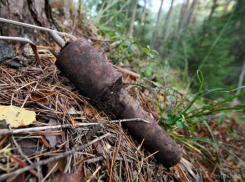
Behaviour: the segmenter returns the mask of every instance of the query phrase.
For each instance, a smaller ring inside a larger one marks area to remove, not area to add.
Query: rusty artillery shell
[[[86,40],[76,40],[62,49],[60,54],[57,59],[56,64],[63,74],[72,82],[82,95],[91,99],[92,101],[98,108],[103,110],[114,119],[115,118],[120,119],[141,118],[149,121],[151,123],[135,122],[126,122],[123,124],[140,143],[145,138],[144,145],[147,150],[153,153],[154,152],[159,151],[153,156],[166,167],[171,167],[178,163],[182,156],[182,150],[175,142],[157,123],[128,93],[125,89],[123,89],[121,80],[122,74],[118,72],[100,55],[98,51],[93,48]]]
[[[122,74],[118,72],[91,46],[85,39],[81,39],[73,42],[68,45],[62,49],[60,54],[57,59],[56,64],[60,71],[70,80],[83,96],[93,99],[99,98],[105,91],[121,78]]]

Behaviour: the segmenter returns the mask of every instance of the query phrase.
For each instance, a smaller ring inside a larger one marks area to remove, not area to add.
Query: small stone
[[[12,58],[16,56],[16,54],[13,48],[14,47],[12,47],[4,41],[1,41],[0,39],[0,63],[7,59],[8,59]]]

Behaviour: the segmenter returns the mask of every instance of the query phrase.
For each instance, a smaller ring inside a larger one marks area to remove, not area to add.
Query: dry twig
[[[56,129],[71,128],[75,128],[84,126],[88,126],[101,125],[114,123],[125,122],[142,122],[149,123],[149,122],[143,119],[139,118],[135,118],[131,119],[127,119],[117,120],[112,120],[107,122],[89,123],[81,123],[73,125],[73,126],[69,124],[59,125],[52,126],[34,127],[27,128],[13,129],[7,130],[9,129],[1,129],[0,132],[0,136],[10,135],[14,134],[25,133],[37,131],[51,130]],[[90,122],[86,120],[85,120],[83,121]]]
[[[96,142],[97,142],[106,137],[110,135],[109,133],[106,134],[92,141],[87,143],[87,144],[74,148],[69,151],[67,151],[60,155],[44,160],[39,161],[35,163],[34,164],[15,171],[7,174],[2,174],[4,175],[0,176],[0,181],[3,181],[9,178],[9,177],[16,176],[29,170],[37,167],[40,166],[47,164],[50,162],[55,161],[68,156],[73,154],[78,151],[80,151],[91,145]]]

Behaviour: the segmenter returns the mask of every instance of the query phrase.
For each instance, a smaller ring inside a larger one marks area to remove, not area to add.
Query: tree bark
[[[158,13],[157,18],[156,26],[155,26],[152,38],[151,45],[153,48],[155,44],[155,40],[157,36],[158,32],[158,28],[161,15],[162,11],[162,8],[164,0],[161,0],[161,2]]]
[[[129,35],[131,35],[132,37],[134,30],[134,24],[137,10],[138,0],[136,0],[135,5],[133,11],[132,17],[129,29]]]
[[[228,0],[228,1],[225,5],[223,13],[224,14],[228,12],[228,8],[232,0]]]
[[[245,72],[245,62],[244,62],[241,72],[239,76],[238,86],[238,90],[236,91],[236,95],[240,94],[241,92],[242,87],[241,89],[240,87],[242,86],[244,78]]]
[[[191,27],[189,26],[193,23],[196,7],[197,9],[198,1],[198,0],[193,0],[191,7],[189,9],[187,21],[186,26],[186,28]]]
[[[217,0],[213,0],[213,3],[210,14],[209,13],[209,18],[207,19],[211,20],[212,17],[214,12],[216,11],[214,10],[218,7],[217,2]]]
[[[51,11],[50,6],[48,0],[3,0],[5,1],[0,1],[0,17],[13,20],[27,23],[34,24],[45,27],[49,27],[51,23]],[[35,39],[39,38],[36,36],[32,36],[35,34],[34,31],[27,28],[19,27],[17,26],[4,23],[0,23],[0,34],[6,36],[23,36],[23,33],[26,33]]]
[[[180,28],[181,30],[184,24],[185,26],[186,20],[187,10],[189,6],[189,0],[185,0],[187,1],[183,3],[181,7],[180,17],[179,18],[178,29],[178,33],[180,30]]]
[[[125,7],[128,6],[129,2],[130,4],[130,0],[127,0],[126,4],[125,2],[123,6],[120,7],[122,8],[118,8],[117,12],[118,14],[122,12],[122,11],[126,9]],[[108,20],[104,23],[102,25],[104,26],[111,22],[116,16],[116,15],[112,16],[108,19],[110,20]]]
[[[83,0],[79,0],[78,7],[78,16],[80,19],[82,11]]]
[[[186,21],[188,13],[189,4],[189,0],[185,0],[187,1],[183,3],[181,7],[181,10],[179,20],[177,32],[177,40],[178,42],[181,38],[181,36],[184,30],[184,27],[186,27]]]
[[[140,23],[140,29],[138,33],[138,37],[142,36],[144,30],[145,24],[145,18],[146,10],[147,0],[144,0],[144,5],[141,18]]]
[[[161,37],[159,41],[157,46],[157,50],[160,51],[161,46],[165,40],[166,39],[166,35],[169,21],[172,11],[174,0],[172,0],[171,3],[170,9],[169,10],[165,19],[164,27],[163,28],[163,32]]]

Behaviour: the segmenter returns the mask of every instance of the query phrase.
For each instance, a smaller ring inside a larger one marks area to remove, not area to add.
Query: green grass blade
[[[245,95],[245,91],[243,91],[243,92],[239,94],[228,98],[223,101],[217,103],[213,105],[209,105],[204,107],[193,110],[186,114],[189,115],[191,113],[196,113],[191,115],[194,116],[195,114],[204,112],[205,110],[209,110],[214,108],[215,107],[223,105],[235,99],[236,98],[240,97],[244,95]],[[197,111],[199,112],[196,112]]]
[[[243,106],[239,107],[231,107],[221,108],[213,110],[211,110],[207,112],[202,112],[204,111],[198,112],[188,117],[185,118],[188,119],[196,117],[200,117],[200,116],[212,114],[218,112],[224,111],[239,110],[245,110],[245,107]]]
[[[202,71],[198,70],[197,73],[197,75],[201,85],[200,86],[198,91],[196,95],[186,108],[184,110],[182,113],[182,115],[186,115],[186,113],[189,109],[195,102],[199,97],[201,93],[203,87],[204,81],[204,77]],[[200,78],[199,76],[199,72],[201,76]]]

